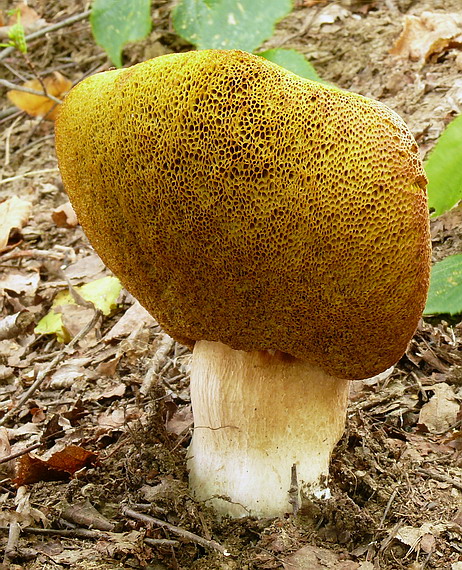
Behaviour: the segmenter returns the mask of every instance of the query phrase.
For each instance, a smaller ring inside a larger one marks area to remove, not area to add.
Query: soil
[[[0,339],[0,458],[21,452],[21,457],[0,464],[0,540],[5,551],[4,567],[31,569],[79,568],[122,568],[230,570],[273,569],[460,569],[462,565],[462,440],[460,403],[462,399],[462,330],[458,318],[446,316],[422,320],[407,352],[388,376],[352,383],[347,429],[333,454],[330,485],[333,498],[304,505],[298,514],[275,520],[220,519],[188,494],[185,456],[190,438],[191,414],[188,388],[189,349],[171,341],[124,291],[111,315],[97,318],[85,335],[66,348],[54,336],[33,333],[34,326],[49,310],[57,292],[109,275],[68,212],[58,217],[56,209],[68,202],[57,171],[52,122],[30,117],[11,106],[4,88],[0,106],[0,201],[16,196],[33,205],[23,229],[13,232],[1,257],[2,317],[19,313],[28,315],[18,330]],[[424,59],[389,54],[403,28],[404,17],[429,11],[444,15],[461,12],[461,0],[344,0],[325,2],[304,0],[281,22],[266,47],[296,48],[307,56],[323,79],[386,103],[405,119],[425,156],[462,105],[462,50],[456,41]],[[94,42],[87,17],[29,42],[29,58],[42,77],[58,70],[73,82],[110,66],[103,51]],[[158,55],[192,48],[174,34],[170,19],[171,1],[152,1],[153,31],[148,39],[125,47],[123,63],[127,66]],[[435,261],[462,250],[462,211],[457,208],[431,222]],[[49,25],[85,11],[86,1],[33,0],[28,3]],[[20,54],[13,52],[0,60],[3,78],[18,83],[33,76]],[[78,303],[65,316],[74,335],[92,319],[94,311]],[[26,397],[36,379],[42,380],[36,390]]]

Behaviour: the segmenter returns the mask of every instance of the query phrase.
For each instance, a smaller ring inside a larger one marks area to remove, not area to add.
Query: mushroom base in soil
[[[197,499],[212,505],[218,513],[236,517],[250,515],[261,517],[275,517],[296,511],[305,496],[322,495],[326,493],[330,456],[344,429],[348,397],[349,381],[330,376],[319,368],[282,352],[234,350],[220,342],[200,341],[194,346],[191,375],[191,395],[194,417],[194,431],[189,453],[190,487]]]

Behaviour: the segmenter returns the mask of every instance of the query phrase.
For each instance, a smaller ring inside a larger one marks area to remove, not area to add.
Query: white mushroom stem
[[[349,381],[330,376],[317,367],[282,353],[236,351],[221,343],[201,341],[196,343],[193,354],[191,377],[191,396],[195,426],[189,453],[190,486],[196,498],[214,506],[220,514],[236,517],[248,515],[263,517],[281,516],[294,511],[294,505],[299,505],[305,496],[318,495],[326,490],[329,464],[332,451],[344,431]]]

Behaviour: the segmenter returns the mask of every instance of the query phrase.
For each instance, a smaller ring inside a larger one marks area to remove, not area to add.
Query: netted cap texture
[[[56,146],[63,182],[88,238],[107,265],[174,338],[187,343],[200,339],[220,341],[238,350],[276,349],[315,363],[336,377],[363,378],[384,370],[399,359],[413,334],[425,303],[428,284],[430,248],[425,176],[414,139],[401,119],[384,105],[360,96],[305,80],[257,56],[237,51],[210,50],[162,56],[126,69],[105,72],[86,79],[71,91],[61,109],[56,128]]]

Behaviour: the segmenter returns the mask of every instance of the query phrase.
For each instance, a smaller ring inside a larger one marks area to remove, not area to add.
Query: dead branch
[[[49,99],[58,104],[62,104],[62,100],[61,100],[45,91],[38,91],[34,89],[19,85],[17,85],[7,80],[0,79],[0,85],[2,85],[8,89],[18,91],[24,92],[30,94],[48,98]]]
[[[420,468],[415,471],[420,474],[426,475],[426,476],[438,481],[450,484],[458,489],[462,490],[462,483],[456,480],[445,474],[426,469]]]
[[[122,510],[122,514],[129,517],[149,525],[159,526],[166,529],[175,534],[185,539],[198,544],[206,548],[215,550],[226,556],[231,556],[231,553],[227,551],[224,547],[214,540],[208,540],[187,530],[177,527],[166,522],[141,513],[135,511],[125,506]]]
[[[37,31],[30,34],[25,37],[26,43],[37,38],[42,37],[51,32],[73,24],[77,22],[87,18],[90,14],[92,10],[87,10],[79,14],[77,14],[59,22],[43,28]],[[8,47],[0,52],[0,61],[6,57],[16,49],[15,47]]]

